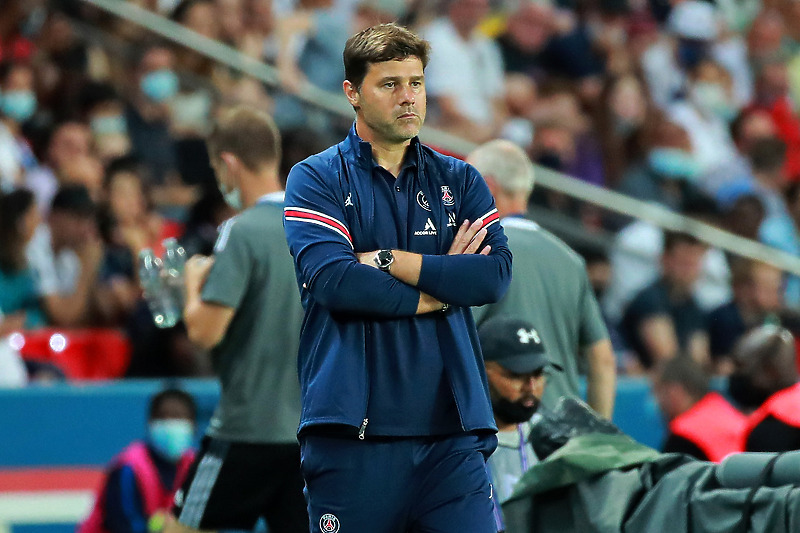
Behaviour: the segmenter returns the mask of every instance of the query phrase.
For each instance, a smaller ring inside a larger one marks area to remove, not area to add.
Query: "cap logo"
[[[525,344],[530,344],[532,340],[536,344],[540,344],[541,340],[537,331],[534,329],[527,330],[523,328],[519,328],[516,332],[518,336],[520,343]]]

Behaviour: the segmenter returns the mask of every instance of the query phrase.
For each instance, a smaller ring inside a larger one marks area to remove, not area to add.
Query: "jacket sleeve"
[[[397,280],[388,274],[358,262],[352,238],[345,222],[346,218],[328,177],[328,182],[310,163],[302,162],[293,167],[287,180],[284,214],[284,226],[289,247],[295,263],[300,283],[309,292],[316,302],[331,311],[364,314],[390,318],[413,316],[417,310],[420,294],[418,290]]]
[[[132,468],[128,466],[121,466],[110,474],[105,488],[106,492],[105,526],[111,533],[147,533],[147,524],[148,520],[145,515],[143,499],[136,482],[135,475]]]
[[[490,244],[491,252],[485,256],[477,254],[465,255],[424,255],[417,288],[441,301],[460,306],[477,306],[497,302],[505,294],[511,279],[512,256],[491,194],[483,179],[474,167],[466,164],[466,183],[457,222],[458,226],[467,218],[471,223],[480,219],[488,232],[480,248]]]

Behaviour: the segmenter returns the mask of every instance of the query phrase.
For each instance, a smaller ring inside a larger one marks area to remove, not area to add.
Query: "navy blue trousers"
[[[493,514],[492,491],[485,467],[486,460],[497,446],[497,436],[489,434],[479,435],[466,434],[441,438],[403,438],[360,441],[356,439],[309,434],[301,437],[302,472],[306,483],[305,493],[312,533],[496,533],[497,529]]]

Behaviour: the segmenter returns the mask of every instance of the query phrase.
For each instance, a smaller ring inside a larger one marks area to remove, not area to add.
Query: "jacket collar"
[[[354,121],[346,138],[342,143],[343,152],[349,157],[355,159],[359,166],[366,170],[371,170],[375,165],[372,155],[372,149],[371,144],[360,138],[356,131],[356,122]],[[409,146],[402,167],[417,166],[420,170],[423,168],[424,160],[422,156],[422,145],[417,135],[411,141]]]

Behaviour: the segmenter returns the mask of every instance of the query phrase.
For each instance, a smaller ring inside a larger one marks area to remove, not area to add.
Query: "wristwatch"
[[[377,251],[377,252],[373,260],[378,269],[388,273],[393,262],[394,262],[394,257],[391,249],[386,249]]]

